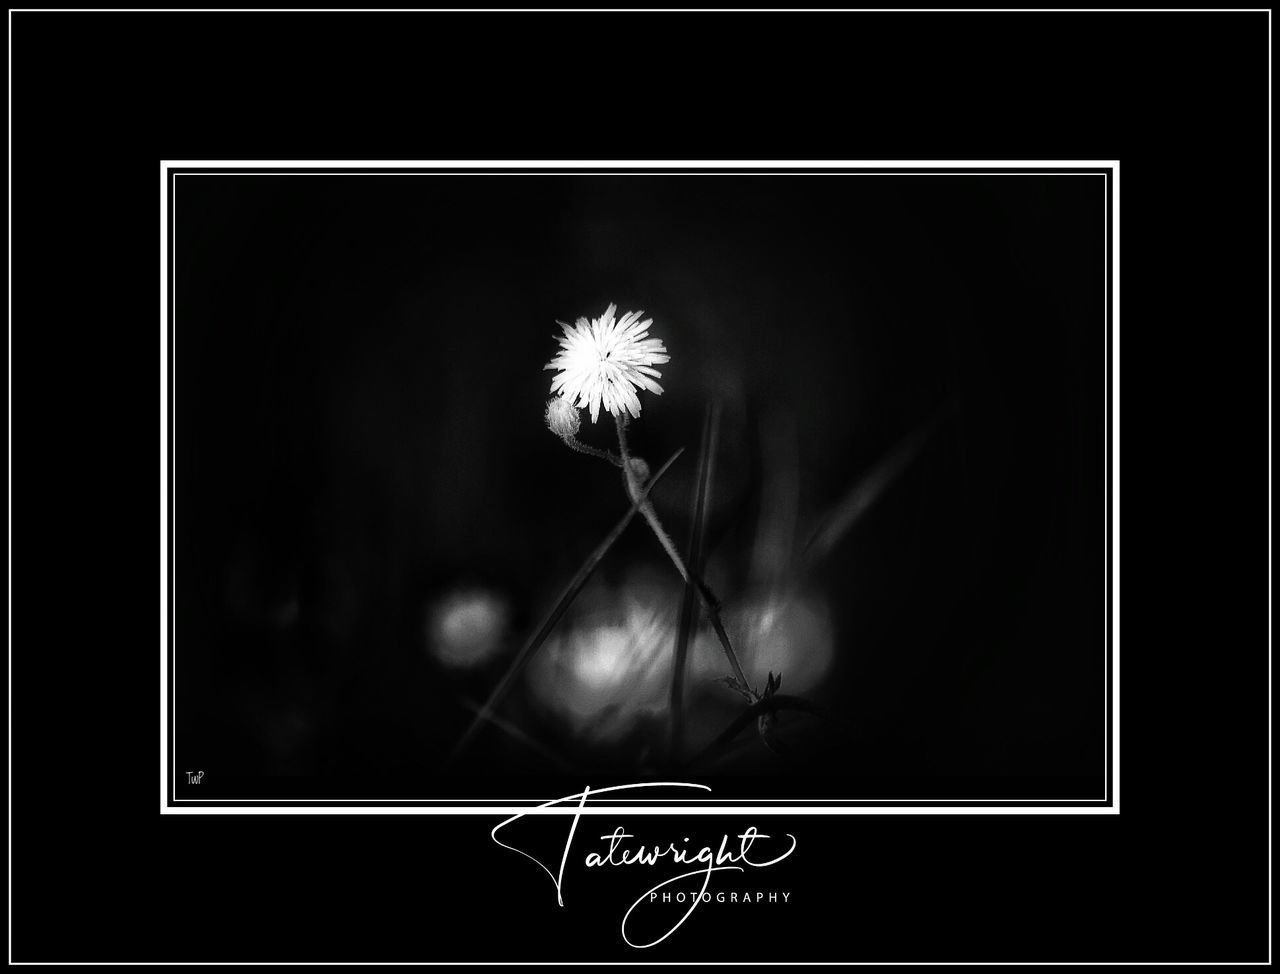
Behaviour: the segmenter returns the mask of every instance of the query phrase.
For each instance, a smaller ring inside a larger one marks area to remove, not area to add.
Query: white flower
[[[543,369],[560,371],[551,382],[551,392],[558,392],[580,408],[588,406],[593,424],[597,421],[602,403],[608,413],[621,417],[625,409],[634,419],[639,417],[641,408],[636,389],[646,389],[656,394],[662,394],[662,387],[653,380],[662,374],[651,366],[670,361],[662,340],[647,337],[651,319],[641,320],[642,311],[629,312],[615,322],[616,305],[611,303],[603,315],[593,321],[581,316],[573,327],[558,321],[565,335],[557,339],[562,349]]]

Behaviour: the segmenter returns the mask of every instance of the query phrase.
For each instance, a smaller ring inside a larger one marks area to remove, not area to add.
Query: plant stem
[[[684,746],[684,720],[683,695],[688,648],[692,631],[696,625],[699,606],[694,586],[686,582],[682,600],[675,646],[670,694],[670,727],[669,756],[674,761],[680,761]],[[701,571],[703,535],[705,527],[705,512],[709,502],[712,469],[714,464],[719,416],[719,404],[708,404],[705,412],[693,501],[692,521],[686,559],[691,573],[696,575]]]
[[[747,682],[739,661],[721,621],[718,601],[702,581],[691,574],[659,520],[653,506],[644,498],[642,486],[636,480],[627,446],[625,429],[627,421],[625,415],[617,414],[615,418],[619,442],[624,480],[628,494],[634,501],[685,582],[696,590],[704,606],[738,683],[755,698],[760,698]]]
[[[572,434],[561,436],[565,445],[577,452],[609,461],[615,466],[622,467],[622,460],[610,451],[592,447],[579,441]]]

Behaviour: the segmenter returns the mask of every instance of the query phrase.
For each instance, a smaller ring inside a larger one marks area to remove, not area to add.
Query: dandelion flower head
[[[581,316],[573,326],[557,321],[565,334],[557,339],[562,349],[543,369],[558,371],[551,384],[551,392],[559,393],[579,408],[588,407],[593,424],[597,421],[602,404],[606,412],[618,416],[628,413],[634,418],[639,418],[641,407],[636,389],[645,389],[656,394],[662,394],[662,387],[654,380],[662,375],[652,366],[670,362],[662,340],[647,337],[653,319],[642,319],[643,311],[628,312],[615,321],[616,305],[611,303],[601,317],[591,320]]]

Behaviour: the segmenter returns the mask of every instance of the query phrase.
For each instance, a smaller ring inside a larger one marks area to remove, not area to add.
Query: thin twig
[[[693,504],[693,514],[688,546],[687,561],[691,573],[696,576],[700,573],[706,509],[709,503],[710,487],[715,457],[719,418],[719,403],[709,404],[705,411]],[[683,749],[684,720],[683,693],[688,647],[691,634],[697,619],[698,603],[694,584],[686,581],[681,607],[674,656],[670,698],[670,756],[677,761]]]
[[[465,708],[478,715],[516,740],[524,744],[566,773],[575,774],[579,769],[556,753],[550,748],[516,725],[494,713],[485,714],[481,706],[468,698],[463,697],[459,699]]]
[[[763,715],[786,710],[799,711],[824,720],[851,735],[851,731],[842,722],[833,718],[816,705],[802,697],[780,694],[775,694],[747,706],[719,735],[688,763],[687,767],[692,767],[704,761],[721,748],[733,741],[735,737],[754,720]]]
[[[936,416],[903,439],[865,475],[857,480],[836,505],[831,508],[805,547],[801,572],[809,571],[830,552],[847,532],[855,525],[890,484],[900,476],[921,451],[938,426],[941,416]]]
[[[559,599],[535,633],[513,660],[506,672],[446,759],[446,766],[454,762],[469,743],[479,727],[486,721],[503,699],[525,667],[533,658],[586,583],[601,560],[621,535],[660,478],[683,452],[683,447],[675,452],[639,491],[630,508],[598,546],[588,556],[562,593]]]
[[[629,495],[640,505],[639,509],[686,584],[696,589],[732,669],[735,680],[756,700],[760,697],[748,682],[720,618],[720,604],[703,581],[690,573],[650,503],[641,496],[641,488],[636,479],[630,460],[625,434],[626,418],[622,414],[615,416],[621,454],[623,459],[623,478]]]

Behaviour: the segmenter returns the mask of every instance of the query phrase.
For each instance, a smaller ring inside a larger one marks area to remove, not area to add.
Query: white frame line
[[[168,308],[172,296],[176,320],[176,278],[171,296],[168,283],[170,267],[176,267],[176,240],[170,262],[169,223],[177,208],[168,191],[180,176],[259,175],[290,176],[559,175],[647,175],[656,170],[680,170],[680,175],[812,175],[816,176],[1045,175],[1100,176],[1109,183],[1111,208],[1104,258],[1111,285],[1111,360],[1107,386],[1111,404],[1111,438],[1107,490],[1112,503],[1108,599],[1112,612],[1107,713],[1111,770],[1105,777],[1103,799],[789,799],[796,802],[822,803],[820,807],[775,804],[775,799],[736,799],[740,802],[768,802],[764,805],[733,804],[733,799],[673,799],[659,807],[646,807],[632,799],[616,806],[606,799],[584,809],[540,809],[542,813],[647,814],[1119,814],[1119,416],[1119,161],[922,161],[832,160],[810,161],[677,160],[649,161],[554,160],[316,161],[161,160],[161,813],[216,814],[516,814],[549,799],[180,799],[169,793],[166,768],[177,785],[176,755],[168,754],[170,679],[176,688],[176,648],[173,669],[169,670],[169,586],[168,413],[174,401],[173,376],[167,372],[170,349]],[[171,169],[208,169],[217,171],[170,173]],[[490,172],[458,173],[449,170],[483,168]],[[785,169],[786,173],[759,173],[760,169]],[[912,167],[920,172],[879,172]],[[325,171],[327,167],[353,169],[357,172]],[[1109,173],[1085,172],[1081,169],[1109,169]],[[1090,801],[1109,804],[1062,805]],[[291,167],[316,171],[288,172]],[[974,173],[979,168],[998,172]],[[418,171],[378,172],[387,169]]]

